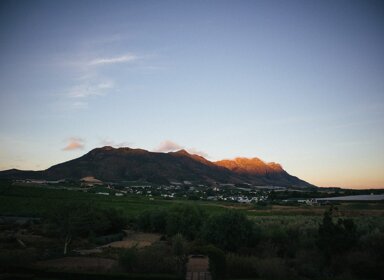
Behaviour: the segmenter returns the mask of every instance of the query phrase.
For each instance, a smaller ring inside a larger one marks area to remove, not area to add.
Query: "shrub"
[[[294,260],[294,265],[295,269],[299,275],[312,279],[313,279],[317,278],[321,276],[323,267],[324,265],[324,261],[323,257],[318,250],[312,250],[299,250],[296,255],[296,257]]]
[[[327,257],[329,257],[333,254],[338,254],[346,251],[352,248],[356,244],[357,240],[357,232],[356,227],[352,219],[343,219],[339,218],[335,224],[332,218],[333,212],[333,208],[330,208],[330,210],[325,212],[324,214],[322,223],[319,225],[318,236],[318,245],[320,249],[324,252]]]
[[[109,208],[105,209],[102,209],[100,214],[106,218],[108,222],[108,226],[101,232],[102,234],[109,233],[115,233],[121,230],[125,227],[127,223],[127,219],[126,218],[122,212],[114,208]]]
[[[120,254],[119,258],[119,262],[123,269],[128,272],[151,273],[175,273],[177,270],[177,260],[173,255],[170,247],[162,243],[158,243],[151,246],[139,249],[135,246],[125,250]]]
[[[148,247],[143,248],[139,251],[137,268],[138,272],[153,273],[173,273],[177,272],[177,262],[171,251],[171,248],[162,243],[158,243]]]
[[[265,258],[259,258],[252,256],[244,256],[232,254],[228,254],[226,258],[227,264],[227,276],[235,278],[252,278],[259,277],[263,279],[288,279],[292,276],[287,267],[283,259],[275,257]]]
[[[367,251],[372,255],[381,260],[384,261],[384,232],[381,232],[377,229],[361,237],[360,241],[362,249]]]
[[[275,257],[276,258],[273,258],[259,259],[257,266],[257,269],[259,274],[261,278],[268,279],[289,279],[291,276],[288,269],[285,264],[283,259]]]
[[[7,269],[7,268],[16,267],[21,267],[26,265],[37,260],[40,256],[39,251],[33,248],[21,249],[7,249],[1,248],[0,253],[0,270],[4,268]]]
[[[258,259],[255,257],[242,256],[233,254],[229,254],[226,256],[226,260],[227,276],[231,278],[246,278],[257,277],[259,276],[258,267]]]
[[[134,271],[137,266],[138,262],[138,250],[136,246],[124,250],[120,255],[119,258],[119,262],[121,266],[125,271],[130,272]]]
[[[371,255],[368,251],[352,251],[347,254],[343,259],[341,268],[345,271],[346,270],[351,270],[355,276],[359,279],[383,279],[384,275],[383,268],[384,262],[379,260],[375,258],[375,255]]]

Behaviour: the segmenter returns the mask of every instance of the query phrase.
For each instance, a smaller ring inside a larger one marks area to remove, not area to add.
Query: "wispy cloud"
[[[136,55],[132,54],[128,54],[124,55],[116,57],[102,58],[98,58],[90,61],[89,64],[90,65],[103,65],[110,64],[125,63],[132,62],[139,59],[140,58]]]
[[[71,104],[72,109],[87,109],[88,107],[88,103],[83,101],[76,101]]]
[[[129,66],[139,68],[143,66],[139,63],[133,63],[136,61],[145,61],[149,57],[144,55],[138,55],[134,53],[123,53],[122,55],[114,56],[100,56],[94,55],[83,58],[79,57],[75,62],[69,64],[73,71],[77,72],[72,85],[66,88],[63,95],[65,99],[66,108],[73,110],[83,110],[89,108],[91,99],[94,98],[109,95],[118,90],[119,83],[116,81],[116,77],[104,76],[108,74],[102,71],[104,65],[109,65],[114,67],[118,67],[122,64],[133,64]]]
[[[101,57],[92,59],[82,65],[79,65],[78,70],[80,73],[80,78],[76,79],[76,84],[68,89],[66,93],[66,97],[71,101],[71,109],[84,109],[88,108],[89,98],[96,96],[103,96],[108,94],[115,89],[115,83],[112,79],[103,77],[100,73],[100,69],[96,66],[119,64],[132,62],[139,59],[137,55],[130,53],[124,55],[112,57]]]
[[[83,81],[84,82],[77,85],[76,85],[68,91],[68,96],[71,98],[85,98],[91,96],[100,96],[106,94],[107,91],[113,89],[115,84],[111,81],[99,81],[92,79],[89,80]]]
[[[110,146],[119,148],[122,147],[128,147],[132,145],[132,143],[130,142],[125,141],[121,142],[116,142],[112,140],[106,139],[104,139],[99,143],[103,146]]]
[[[76,137],[72,137],[67,140],[67,145],[61,150],[66,151],[80,150],[84,149],[84,139]]]
[[[170,152],[177,151],[183,149],[187,150],[189,153],[199,155],[206,158],[207,157],[209,157],[208,154],[202,151],[192,148],[185,147],[174,142],[170,140],[166,140],[162,142],[161,142],[159,146],[152,151],[159,152]]]
[[[209,158],[209,156],[206,152],[199,150],[198,150],[194,148],[186,148],[186,149],[189,153],[194,154],[201,156],[205,158]]]
[[[156,152],[168,152],[175,151],[183,149],[183,147],[176,143],[169,140],[164,140],[166,141],[161,142],[159,146],[153,150]]]

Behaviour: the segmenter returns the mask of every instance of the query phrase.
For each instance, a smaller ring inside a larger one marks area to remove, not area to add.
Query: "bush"
[[[375,256],[366,251],[355,251],[353,252],[349,252],[341,262],[340,266],[341,266],[340,270],[342,271],[349,270],[355,275],[357,279],[383,279],[384,275],[383,268],[384,264],[383,260],[379,260],[375,258]]]
[[[370,233],[367,234],[361,237],[360,241],[362,249],[367,251],[373,256],[382,261],[384,261],[384,233],[379,231],[378,228]]]
[[[259,274],[261,278],[268,279],[289,279],[291,276],[288,269],[285,264],[284,260],[276,257],[274,258],[259,259],[257,266],[257,269]]]
[[[283,259],[275,257],[265,258],[259,258],[251,256],[244,256],[232,254],[228,254],[226,259],[227,267],[227,276],[233,278],[256,278],[254,277],[265,279],[288,279],[292,276],[287,267]]]
[[[349,250],[356,244],[358,239],[356,227],[352,219],[343,219],[339,218],[335,224],[332,218],[333,212],[333,208],[330,208],[330,210],[325,212],[324,214],[322,223],[319,225],[318,236],[318,245],[320,249],[324,252],[327,257],[329,257],[334,254],[339,254]]]
[[[119,258],[119,262],[123,269],[128,272],[149,273],[175,273],[177,269],[177,263],[176,259],[173,255],[170,247],[162,243],[158,243],[151,246],[139,249],[135,246],[125,250],[120,254]]]
[[[233,254],[228,254],[226,257],[227,272],[227,276],[231,278],[246,278],[257,277],[259,276],[258,267],[258,259],[255,257],[242,256]]]
[[[124,250],[120,255],[119,258],[119,262],[123,269],[128,272],[133,272],[137,266],[138,262],[138,251],[136,246]]]
[[[7,249],[1,248],[0,253],[0,269],[5,269],[15,267],[22,267],[39,259],[40,256],[39,251],[33,248],[21,249]]]
[[[312,279],[319,278],[322,274],[322,270],[324,266],[324,261],[323,257],[318,250],[312,250],[302,250],[298,251],[296,257],[294,261],[294,265],[295,269],[300,276],[303,276]]]
[[[148,247],[143,248],[139,251],[138,260],[138,267],[137,265],[138,272],[153,273],[172,273],[172,274],[177,272],[177,262],[171,251],[171,248],[162,243],[158,243]]]
[[[105,217],[104,218],[108,221],[107,225],[101,233],[103,234],[108,233],[115,233],[123,229],[127,224],[127,220],[123,213],[113,208],[109,208],[105,209],[99,210],[101,212],[100,215]]]

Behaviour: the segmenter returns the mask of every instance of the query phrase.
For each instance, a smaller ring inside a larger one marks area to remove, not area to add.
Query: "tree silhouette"
[[[320,249],[324,252],[327,257],[329,257],[333,254],[337,254],[345,252],[351,248],[356,244],[357,240],[357,234],[356,227],[352,219],[346,219],[338,218],[336,224],[333,220],[334,211],[336,211],[336,208],[331,207],[328,211],[325,212],[323,218],[322,222],[319,226],[318,234],[318,245]]]

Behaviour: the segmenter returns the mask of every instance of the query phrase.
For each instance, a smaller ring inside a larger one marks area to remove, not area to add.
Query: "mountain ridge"
[[[267,163],[258,158],[249,158],[239,157],[232,160],[210,161],[201,156],[189,153],[185,150],[164,153],[160,152],[152,152],[142,149],[135,149],[127,147],[116,148],[105,146],[92,150],[80,157],[54,165],[45,170],[39,171],[24,171],[13,169],[0,171],[0,178],[17,179],[44,179],[49,180],[70,179],[77,180],[89,176],[105,181],[132,181],[141,180],[156,183],[166,184],[172,181],[188,181],[205,183],[209,184],[222,183],[259,185],[263,186],[267,185],[295,187],[299,188],[316,187],[311,184],[289,174],[277,163]]]

